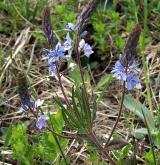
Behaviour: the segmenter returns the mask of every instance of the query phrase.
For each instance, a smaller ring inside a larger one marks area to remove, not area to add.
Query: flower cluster
[[[79,48],[78,48],[80,53],[81,52],[83,51],[85,56],[87,56],[89,58],[91,54],[93,54],[94,53],[90,45],[84,41],[86,40],[82,39],[87,35],[87,31],[83,31],[80,36],[82,38],[79,43]],[[77,30],[77,27],[79,26],[77,26],[72,23],[68,23],[66,27],[66,28],[68,31],[72,31]]]
[[[72,40],[70,36],[69,31],[66,36],[66,40],[64,44],[62,45],[59,41],[57,44],[55,48],[56,49],[51,50],[53,49],[43,49],[43,53],[44,57],[43,59],[48,59],[49,73],[49,75],[53,76],[56,75],[57,72],[56,67],[56,62],[57,62],[62,59],[70,59],[72,52]]]
[[[75,30],[76,30],[76,25],[75,25],[72,23],[68,23],[66,27],[67,33],[64,44],[61,44],[59,41],[55,47],[55,49],[43,49],[43,53],[44,57],[43,59],[48,59],[49,73],[50,76],[55,76],[57,74],[56,63],[62,59],[70,59],[71,57],[72,52],[73,48],[73,41],[71,37],[70,38],[70,33]],[[79,43],[79,51],[81,52],[83,51],[85,56],[86,55],[89,58],[93,51],[91,47],[87,42],[86,44],[84,39],[80,39],[82,40]],[[85,30],[82,35],[83,35],[83,38],[87,33]]]
[[[137,68],[137,65],[134,60],[132,63],[128,63],[128,65],[124,66],[121,61],[124,61],[123,58],[126,58],[122,55],[121,55],[119,60],[118,60],[113,68],[112,73],[114,73],[114,75],[113,76],[119,80],[123,82],[126,82],[126,86],[128,90],[132,90],[137,85],[140,83],[139,76],[140,70],[141,69]]]
[[[54,50],[48,49],[43,49],[43,53],[44,57],[43,59],[48,59],[49,73],[51,75],[55,75],[56,73],[56,64],[55,66],[56,61],[58,61],[63,58],[64,58],[65,50],[63,44],[62,46],[60,42],[58,42]]]

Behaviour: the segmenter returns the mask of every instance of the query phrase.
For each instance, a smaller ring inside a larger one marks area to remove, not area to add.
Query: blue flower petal
[[[94,52],[91,47],[87,42],[84,46],[83,51],[84,49],[84,54],[89,58],[91,54],[95,53]]]
[[[36,127],[40,129],[48,127],[47,126],[46,120],[47,121],[48,120],[48,116],[46,115],[42,115],[39,117],[38,118],[36,122]]]
[[[75,29],[75,25],[72,23],[68,23],[66,26],[66,30],[69,31],[73,31]]]
[[[136,85],[140,83],[140,81],[138,77],[131,75],[127,75],[127,80],[126,81],[127,85],[127,89],[130,90],[132,90]]]
[[[118,71],[116,71],[113,76],[113,77],[117,78],[117,79],[122,81],[126,81],[127,77],[126,73]]]

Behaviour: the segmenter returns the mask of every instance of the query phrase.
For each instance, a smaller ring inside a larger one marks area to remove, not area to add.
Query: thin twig
[[[109,137],[106,143],[106,147],[108,145],[113,134],[116,128],[121,116],[123,104],[125,93],[125,80],[123,83],[123,87],[122,96],[120,108],[118,116],[116,120],[115,125],[114,125]]]
[[[68,136],[62,135],[54,131],[48,127],[47,126],[47,130],[48,130],[54,134],[55,135],[62,138],[71,139],[75,139],[76,137],[72,135],[73,136]]]

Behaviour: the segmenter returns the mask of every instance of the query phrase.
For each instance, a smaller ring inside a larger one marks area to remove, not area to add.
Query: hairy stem
[[[72,107],[68,99],[64,90],[64,88],[62,84],[60,73],[59,71],[57,62],[54,64],[56,65],[57,75],[60,87],[65,100],[67,106],[71,111],[72,109]]]

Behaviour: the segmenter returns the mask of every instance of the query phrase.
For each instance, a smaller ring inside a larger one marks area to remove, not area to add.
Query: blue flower
[[[48,120],[48,116],[46,115],[42,115],[39,117],[38,118],[36,122],[36,127],[40,129],[48,127],[47,126],[47,122],[46,121]]]
[[[114,65],[112,72],[114,73],[113,77],[117,78],[117,79],[122,81],[126,81],[127,76],[125,72],[125,67],[121,64],[119,60],[115,63],[115,67]]]
[[[64,44],[64,49],[67,50],[71,49],[72,47],[72,40],[70,36],[69,31],[66,36],[66,42]]]
[[[80,43],[79,41],[79,51],[80,51],[84,48],[85,44],[85,40],[84,39],[81,39]]]
[[[94,53],[91,47],[87,42],[84,47],[84,53],[89,59],[90,55]]]
[[[64,44],[64,50],[67,51],[67,56],[66,54],[65,58],[70,58],[72,53],[72,40],[70,36],[69,31],[66,36],[66,40]]]
[[[55,50],[51,51],[49,55],[50,58],[52,58],[53,62],[61,60],[59,59],[62,58],[64,55],[64,50],[65,52],[64,48],[65,47],[61,45],[61,43],[58,43],[56,46]]]
[[[87,37],[86,36],[88,33],[86,30],[82,32],[80,36],[81,36],[81,38]]]
[[[52,61],[52,58],[48,58],[48,63],[49,75],[51,76],[55,76],[57,73],[56,65],[55,62]]]
[[[120,71],[116,71],[113,76],[113,77],[117,78],[117,79],[122,81],[126,81],[127,77],[126,73]]]
[[[94,53],[91,47],[87,42],[86,44],[84,39],[82,39],[79,43],[79,51],[83,50],[84,51],[84,55],[88,57],[89,58],[91,54],[93,54]]]
[[[65,47],[60,44],[62,43],[58,43],[56,46],[55,50],[47,49],[43,49],[44,60],[45,59],[50,59],[48,58],[52,59],[52,62],[55,62],[60,60],[60,57],[61,59],[64,55],[64,50],[65,52],[64,48]]]
[[[77,27],[76,25],[72,23],[68,23],[66,26],[66,30],[69,32],[73,32],[71,31],[76,30],[78,29],[78,25]],[[86,30],[84,31],[80,34],[81,38],[84,38],[88,33]]]
[[[121,64],[119,60],[115,63],[115,66],[113,68],[113,72],[120,71],[120,72],[124,72],[125,71],[125,67]]]
[[[44,100],[37,99],[35,102],[35,108],[37,108],[41,106],[42,106],[42,105],[44,101]]]
[[[55,62],[56,62],[65,57],[65,49],[63,45],[60,44],[62,43],[58,43],[55,48],[54,50],[47,49],[43,49],[43,53],[44,57],[43,59],[48,59],[49,73],[49,75],[54,76],[52,75],[56,75],[57,71],[56,72],[56,67]]]
[[[133,61],[133,62],[129,67],[128,69],[130,73],[131,72],[134,74],[139,74],[141,70],[136,66],[138,66],[140,65],[135,63],[137,62]]]
[[[140,81],[138,77],[131,75],[127,75],[127,80],[126,81],[127,85],[127,89],[130,90],[132,90],[136,85],[140,83]]]
[[[68,23],[66,27],[66,30],[69,31],[73,31],[75,29],[75,25],[72,23]]]

